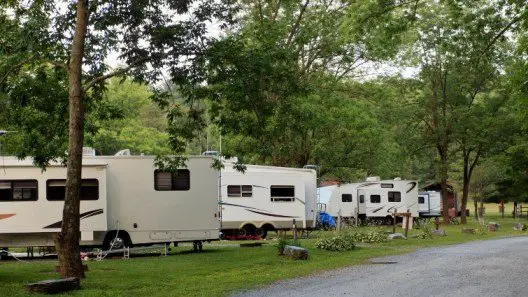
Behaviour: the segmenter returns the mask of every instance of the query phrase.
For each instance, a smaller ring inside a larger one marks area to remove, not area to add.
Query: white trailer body
[[[304,229],[314,228],[316,223],[317,185],[316,171],[309,169],[304,169],[251,165],[246,165],[246,171],[242,173],[232,168],[232,164],[227,163],[221,173],[221,193],[220,197],[222,224],[222,231],[239,230],[241,235],[265,235],[266,231],[292,228],[294,218],[297,228]]]
[[[366,203],[366,217],[386,217],[391,215],[395,211],[399,213],[410,211],[412,217],[418,217],[418,185],[416,181],[406,180],[385,180],[359,190],[359,196],[364,195]]]
[[[366,185],[363,183],[353,183],[349,184],[343,184],[338,186],[333,190],[328,203],[328,212],[331,216],[336,217],[340,216],[343,218],[354,218],[358,215],[365,214],[365,203],[364,198],[359,200],[358,190]]]
[[[426,192],[420,192],[418,196],[419,215],[422,217],[434,217],[441,216],[441,193],[436,191],[428,191]]]
[[[336,188],[332,194],[329,203],[329,214],[335,217],[340,216],[344,218],[357,217],[355,215],[369,217],[385,217],[390,216],[396,209],[396,212],[405,212],[409,210],[414,218],[418,216],[418,190],[416,181],[402,180],[386,180],[384,181],[368,181],[361,183],[344,184]]]
[[[178,174],[158,171],[155,167],[153,157],[135,156],[101,156],[99,157],[83,157],[83,164],[80,211],[81,246],[108,246],[109,242],[114,239],[128,245],[145,245],[164,242],[195,241],[215,240],[219,238],[219,219],[217,194],[218,184],[218,172],[211,169],[212,159],[207,157],[188,157],[187,168],[178,170]],[[57,163],[53,163],[44,171],[34,166],[31,159],[21,160],[5,156],[0,174],[0,247],[53,246],[53,235],[60,231],[65,188],[66,168]]]

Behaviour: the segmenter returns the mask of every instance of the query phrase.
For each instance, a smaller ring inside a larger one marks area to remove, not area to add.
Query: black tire
[[[113,232],[111,232],[107,234],[103,243],[103,250],[107,251],[111,248],[113,250],[121,249],[127,247],[131,247],[132,245],[131,241],[127,233],[122,231],[117,232],[119,233]]]
[[[247,230],[243,227],[237,230],[237,235],[240,236],[246,236],[247,234]]]
[[[267,235],[267,230],[263,228],[257,228],[255,232],[256,236],[261,237],[259,238],[265,239]]]

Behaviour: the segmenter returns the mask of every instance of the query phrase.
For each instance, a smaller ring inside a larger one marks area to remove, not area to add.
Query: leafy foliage
[[[434,229],[435,229],[433,221],[428,219],[418,219],[416,222],[417,226],[419,230],[418,233],[413,236],[413,237],[421,239],[432,239],[434,236]]]
[[[354,241],[354,242],[371,243],[376,243],[387,242],[388,240],[387,234],[381,230],[371,229],[364,229],[360,228],[362,229],[356,229],[352,231],[349,231],[351,236]]]
[[[317,248],[329,251],[340,251],[338,252],[354,250],[356,247],[354,242],[354,238],[351,233],[347,232],[341,232],[336,235],[332,237],[322,238],[315,242],[315,247]]]

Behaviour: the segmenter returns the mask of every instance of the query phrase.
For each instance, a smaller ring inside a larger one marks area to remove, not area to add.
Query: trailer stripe
[[[15,215],[17,214],[0,214],[0,220],[5,219],[6,219]]]
[[[375,213],[379,211],[385,207],[386,206],[382,206],[382,207],[376,209],[371,212]]]
[[[410,189],[408,189],[406,193],[408,193],[414,189],[417,185],[417,183],[415,182],[409,182],[411,183],[408,183],[412,185]]]
[[[297,216],[293,216],[281,215],[268,213],[256,211],[249,209],[245,209],[248,211],[259,214],[267,216],[275,217],[290,218],[298,218]]]
[[[103,214],[103,209],[98,209],[90,211],[80,214],[80,218],[81,220],[89,217],[101,214]],[[62,220],[47,226],[43,228],[46,229],[52,229],[61,228],[62,224]]]
[[[224,205],[231,206],[240,207],[250,209],[261,211],[265,211],[264,210],[252,207],[236,204],[229,203],[223,202],[219,202],[220,205]]]

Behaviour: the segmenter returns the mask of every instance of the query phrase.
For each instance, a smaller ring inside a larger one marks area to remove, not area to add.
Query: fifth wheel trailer
[[[434,217],[441,216],[441,193],[436,191],[428,191],[426,192],[420,192],[418,197],[419,215],[422,217]]]
[[[173,242],[192,241],[207,241],[219,239],[218,186],[218,172],[211,168],[212,161],[211,157],[188,157],[187,166],[172,173],[157,170],[154,164],[154,157],[138,156],[99,156],[95,157],[83,157],[80,214],[81,246],[103,246],[103,248]],[[65,188],[66,168],[58,163],[53,163],[43,171],[33,165],[31,159],[19,160],[12,157],[3,157],[0,172],[0,247],[53,246],[53,235],[60,231]]]
[[[310,229],[315,227],[317,211],[317,178],[315,170],[267,166],[247,165],[245,173],[235,170],[231,163],[224,163],[225,167],[221,171],[221,193],[220,197],[222,225],[222,232],[227,235],[256,235],[262,237],[266,237],[268,231],[292,229],[294,219],[298,229]]]
[[[410,212],[412,217],[418,217],[418,186],[416,181],[395,179],[382,181],[376,178],[369,178],[366,182],[358,183],[344,184],[337,187],[333,190],[329,201],[328,210],[329,214],[335,217],[341,216],[344,220],[355,218],[389,218],[394,211],[399,212]]]

